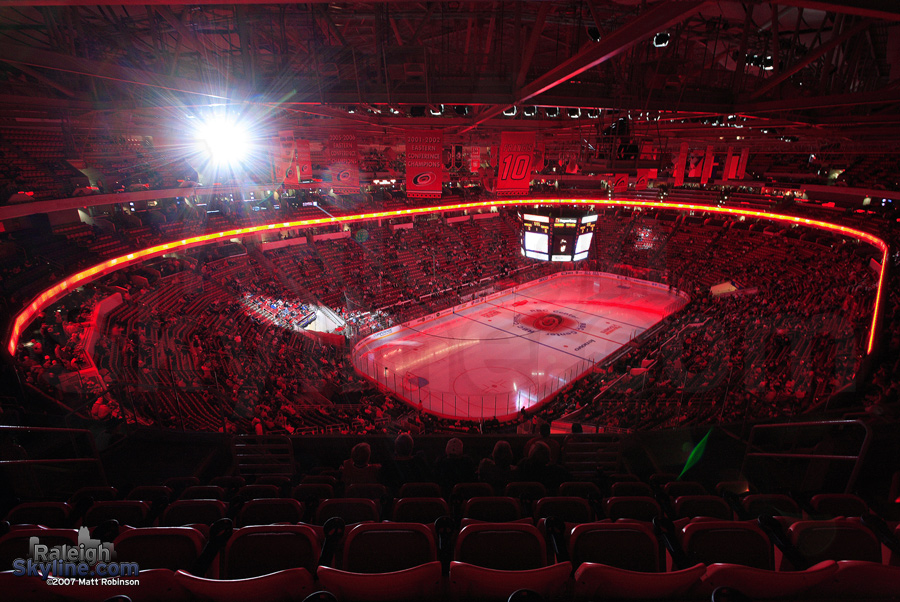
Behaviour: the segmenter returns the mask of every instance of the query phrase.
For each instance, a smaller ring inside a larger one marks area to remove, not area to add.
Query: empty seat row
[[[218,560],[205,569],[200,563],[207,543],[198,531],[186,527],[126,529],[113,541],[120,561],[139,562],[142,576],[153,570],[170,571],[168,588],[204,599],[227,599],[221,589],[247,593],[245,580],[253,580],[257,587],[253,600],[277,599],[269,588],[288,584],[299,599],[320,587],[332,592],[341,600],[439,600],[446,588],[457,599],[504,599],[521,587],[536,591],[547,600],[565,596],[646,599],[676,595],[709,595],[716,586],[732,587],[752,597],[793,597],[803,592],[834,593],[862,592],[866,595],[894,595],[900,571],[900,559],[892,556],[890,565],[881,564],[872,541],[852,518],[832,521],[801,521],[790,526],[789,541],[800,551],[804,566],[780,566],[765,533],[756,524],[738,521],[698,521],[682,528],[678,544],[685,556],[676,566],[663,552],[655,531],[647,524],[629,521],[582,524],[564,532],[562,546],[552,535],[549,539],[534,525],[519,523],[481,523],[468,525],[450,534],[439,524],[431,526],[414,523],[361,523],[340,536],[341,546],[333,560],[322,551],[329,548],[329,538],[308,525],[251,526],[234,530],[219,541]],[[41,541],[77,542],[77,530],[37,531]],[[21,546],[28,533],[12,532],[0,539],[0,550],[6,551],[15,538]],[[291,574],[289,581],[274,575]]]
[[[190,495],[171,503],[159,498],[152,502],[140,500],[115,500],[97,501],[78,510],[66,502],[30,502],[15,506],[4,519],[11,524],[32,524],[58,528],[81,525],[92,527],[111,519],[133,526],[208,524],[227,516],[236,519],[238,526],[287,522],[313,522],[320,524],[332,516],[340,516],[348,523],[379,520],[389,518],[396,521],[429,523],[441,516],[497,522],[537,519],[555,516],[569,523],[582,523],[604,518],[612,520],[627,519],[649,521],[667,514],[673,519],[680,520],[702,517],[725,520],[755,518],[761,515],[769,515],[802,518],[799,510],[789,497],[758,495],[744,497],[736,513],[722,497],[707,495],[686,495],[676,498],[666,514],[656,499],[645,496],[620,496],[603,499],[568,496],[546,496],[532,501],[509,496],[474,496],[451,505],[442,497],[410,497],[397,499],[343,498],[320,498],[312,494],[298,496],[305,500],[268,496],[244,498],[228,503],[216,497],[195,498]],[[843,512],[848,516],[863,516],[867,509],[864,503],[854,496],[823,497],[835,502],[828,507],[832,513]]]

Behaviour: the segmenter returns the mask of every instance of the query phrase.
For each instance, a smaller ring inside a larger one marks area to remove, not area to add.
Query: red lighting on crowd
[[[68,277],[42,292],[16,316],[6,350],[13,356],[23,329],[43,310],[69,290],[88,283],[97,277],[147,259],[163,255],[176,248],[189,248],[224,238],[241,237],[269,230],[300,229],[333,224],[362,222],[397,217],[470,210],[489,209],[502,206],[537,205],[587,205],[628,206],[723,214],[757,218],[826,230],[863,241],[881,250],[882,258],[874,309],[867,347],[867,354],[873,351],[877,319],[880,308],[888,251],[887,243],[872,234],[841,225],[799,217],[739,208],[658,201],[587,199],[525,199],[517,198],[432,206],[275,223],[228,230],[156,245],[105,261]]]

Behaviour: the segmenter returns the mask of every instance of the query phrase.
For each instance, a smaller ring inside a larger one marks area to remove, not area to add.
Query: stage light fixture
[[[762,59],[762,67],[764,71],[769,71],[774,69],[774,61],[772,55],[768,55]]]
[[[598,109],[586,109],[585,112],[586,117],[590,119],[595,119],[599,118],[600,114],[600,110]]]
[[[438,105],[433,105],[429,107],[429,111],[432,116],[441,116],[444,111],[444,104]]]
[[[559,116],[560,112],[560,111],[559,107],[546,107],[545,112],[546,116],[550,118],[555,118]]]
[[[568,108],[567,110],[567,114],[569,118],[576,119],[581,117],[581,109],[576,107],[577,108]]]
[[[535,117],[538,111],[537,107],[532,105],[533,106],[527,106],[523,108],[523,116],[528,117]]]
[[[458,105],[454,107],[454,109],[455,113],[460,116],[464,116],[468,115],[469,111],[469,107],[464,105]]]
[[[508,108],[503,111],[503,115],[507,117],[514,117],[517,113],[517,108],[514,106]]]
[[[213,164],[235,166],[245,159],[251,142],[249,133],[246,127],[237,120],[224,116],[214,116],[200,122],[195,132],[195,139],[199,150],[209,156]]]
[[[667,46],[670,40],[670,34],[667,32],[660,32],[654,35],[653,42],[654,47],[661,48]]]
[[[599,42],[602,36],[600,30],[596,27],[590,26],[592,27],[587,27],[587,33],[591,40],[595,42]]]

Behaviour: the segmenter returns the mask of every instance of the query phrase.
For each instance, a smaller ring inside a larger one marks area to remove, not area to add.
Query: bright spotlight
[[[235,165],[241,163],[247,156],[251,140],[248,131],[240,123],[225,117],[215,117],[206,120],[199,125],[195,135],[199,149],[210,157],[213,163],[219,165]]]

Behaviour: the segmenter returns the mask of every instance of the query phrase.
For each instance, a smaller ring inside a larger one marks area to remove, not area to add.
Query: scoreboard
[[[548,211],[521,212],[522,230],[522,254],[530,258],[545,261],[571,262],[587,259],[590,248],[598,216],[594,213],[564,213]]]

